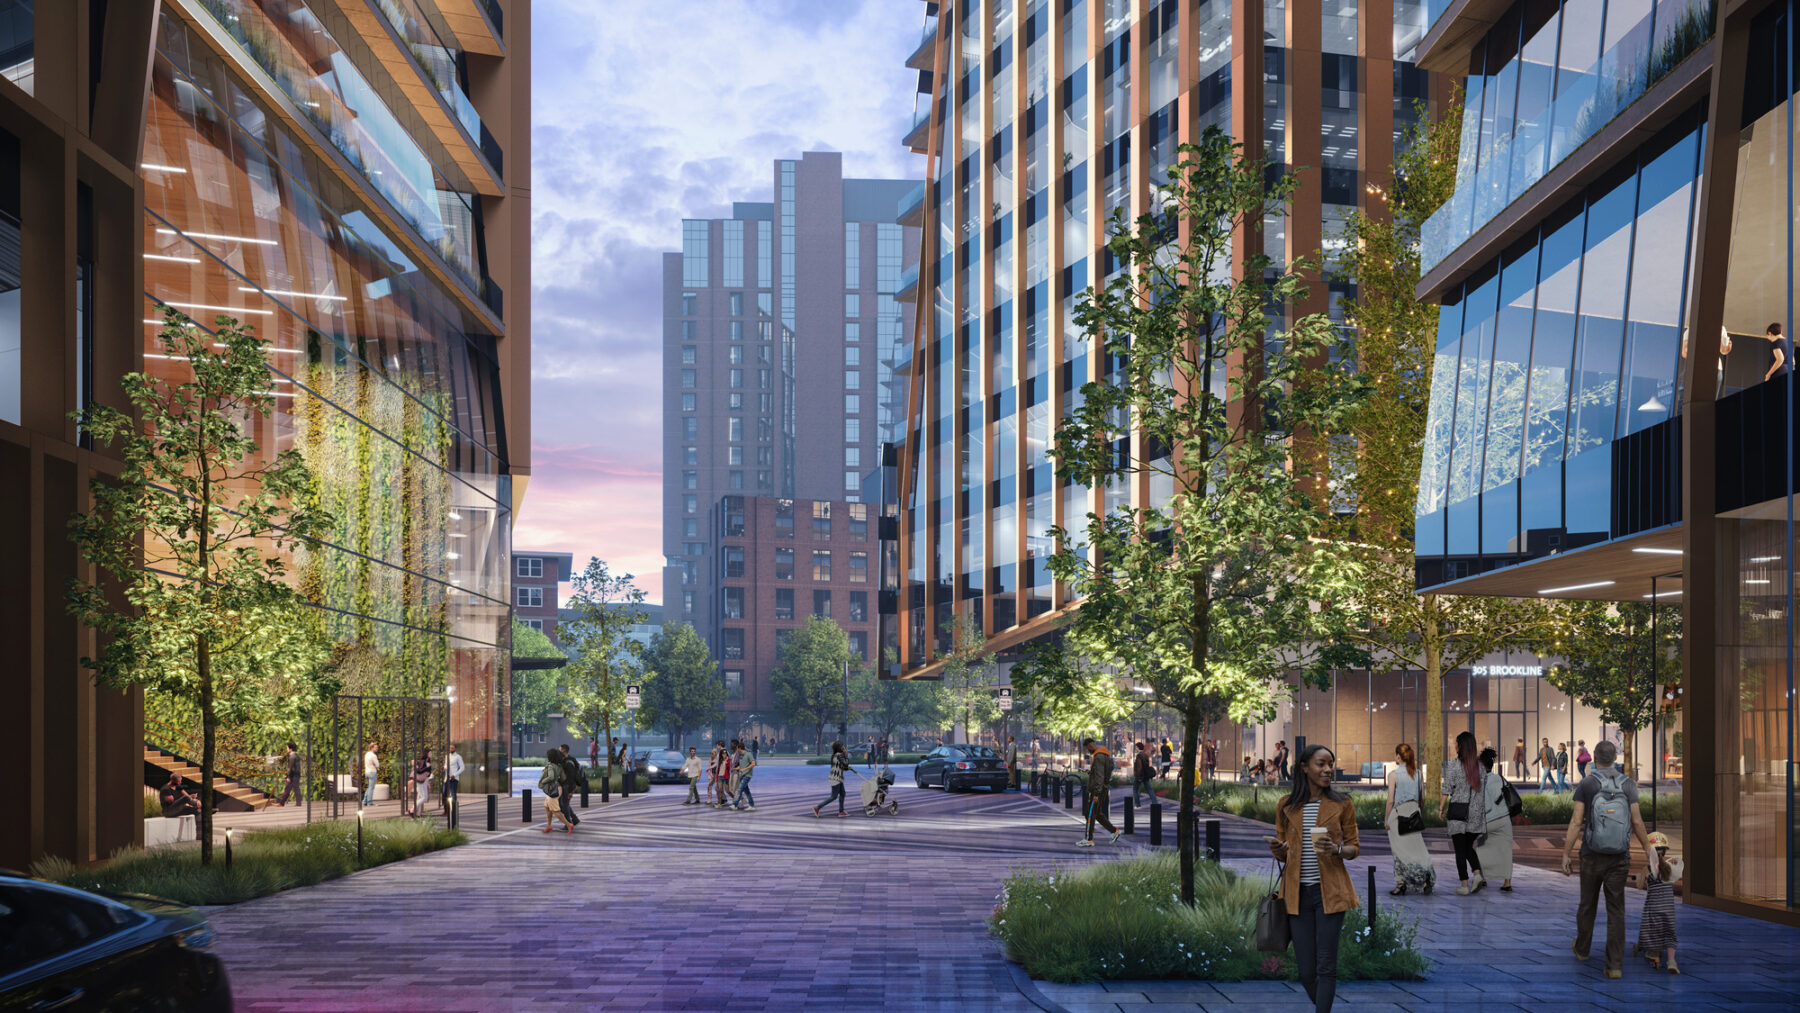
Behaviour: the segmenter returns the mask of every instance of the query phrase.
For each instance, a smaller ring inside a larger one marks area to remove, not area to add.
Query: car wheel
[[[923,775],[916,771],[915,772],[915,788],[923,790],[926,786]]]

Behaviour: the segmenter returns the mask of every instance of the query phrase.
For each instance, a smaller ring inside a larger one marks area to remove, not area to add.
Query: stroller
[[[875,778],[864,777],[860,788],[861,802],[866,816],[873,817],[884,808],[892,815],[898,815],[899,809],[898,802],[889,798],[888,791],[895,781],[893,773],[884,765]]]

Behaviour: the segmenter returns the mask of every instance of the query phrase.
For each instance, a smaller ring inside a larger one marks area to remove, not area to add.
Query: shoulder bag
[[[1270,891],[1259,903],[1255,924],[1255,941],[1258,951],[1265,953],[1281,953],[1288,949],[1291,939],[1290,917],[1279,888],[1281,866],[1277,864]]]
[[[1522,797],[1503,775],[1499,775],[1502,782],[1501,799],[1510,817],[1516,820],[1522,815],[1523,808]]]

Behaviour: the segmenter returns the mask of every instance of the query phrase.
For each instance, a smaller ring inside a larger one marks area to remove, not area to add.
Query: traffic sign
[[[1005,712],[1010,712],[1013,708],[1013,697],[1011,688],[1007,687],[1001,687],[998,692],[998,700],[1000,709]]]
[[[626,691],[626,706],[628,710],[635,710],[640,709],[641,699],[641,687],[637,685],[628,685]]]

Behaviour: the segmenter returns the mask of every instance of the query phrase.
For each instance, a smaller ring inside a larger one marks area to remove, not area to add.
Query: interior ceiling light
[[[200,263],[200,258],[174,255],[166,255],[145,253],[143,259],[183,263],[190,263],[195,264]]]
[[[1650,547],[1639,547],[1632,550],[1634,553],[1668,555],[1683,555],[1684,549],[1677,549]]]
[[[236,242],[272,246],[280,245],[276,240],[199,232],[180,233],[175,230],[166,228],[158,228],[157,233],[171,235],[183,235],[189,238],[210,239],[231,242]]]
[[[1675,590],[1649,594],[1642,596],[1647,599],[1652,599],[1671,596],[1677,596],[1682,594],[1682,590]]]
[[[1667,407],[1654,395],[1637,408],[1640,411],[1653,412],[1662,412],[1667,411]]]
[[[247,308],[183,302],[167,301],[166,305],[178,308],[202,310],[210,310],[227,313],[241,313],[261,315],[273,315],[273,310]]]
[[[1783,557],[1777,556],[1757,556],[1755,557],[1750,557],[1750,562],[1774,562],[1779,560]]]
[[[1614,580],[1604,580],[1573,585],[1540,590],[1538,594],[1543,595],[1608,586],[1615,584]]]
[[[174,166],[161,164],[147,163],[143,163],[140,168],[144,170],[185,174],[189,171],[185,168]]]
[[[1752,584],[1768,584],[1772,582],[1768,579],[1746,579],[1745,583]]]
[[[260,289],[249,286],[239,286],[238,291],[246,293],[302,298],[307,298],[330,301],[348,301],[346,296],[298,291],[266,289]]]

